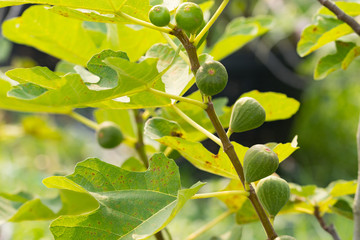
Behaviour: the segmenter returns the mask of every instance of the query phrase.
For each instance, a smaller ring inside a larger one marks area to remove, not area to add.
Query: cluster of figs
[[[288,183],[283,179],[272,175],[277,169],[279,165],[279,159],[277,155],[268,145],[257,144],[248,149],[245,155],[243,163],[244,175],[246,184],[257,182],[256,191],[259,199],[271,218],[275,217],[288,201],[290,196],[290,189]],[[233,108],[229,125],[228,134],[229,136],[233,133],[248,131],[259,127],[265,122],[266,116],[265,110],[258,101],[250,97],[242,97],[236,101]],[[196,84],[201,92],[205,96],[212,96],[218,94],[226,87],[228,80],[228,75],[225,67],[219,61],[209,60],[202,64],[195,74]],[[176,27],[183,29],[186,33],[197,34],[205,25],[202,9],[196,4],[191,2],[185,2],[178,7],[175,14]],[[103,122],[99,127],[97,133],[97,138],[100,145],[105,148],[113,148],[119,145],[124,139],[120,129],[117,125],[111,122]],[[159,27],[170,25],[171,16],[170,12],[165,6],[157,5],[152,8],[149,12],[149,18],[152,24]],[[295,238],[288,236],[281,236],[276,239],[290,240]]]

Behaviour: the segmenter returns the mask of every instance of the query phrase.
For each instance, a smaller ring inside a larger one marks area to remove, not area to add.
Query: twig
[[[352,17],[348,15],[332,2],[328,0],[318,0],[321,4],[335,14],[338,19],[344,22],[350,26],[354,31],[355,32],[360,36],[360,24]]]
[[[137,142],[135,145],[135,148],[140,158],[144,164],[147,169],[149,166],[148,159],[146,154],[145,147],[144,143],[143,138],[144,125],[141,112],[138,110],[134,110],[135,119],[137,126],[137,133],[138,137]]]
[[[354,201],[353,211],[354,215],[354,233],[353,240],[360,240],[360,121],[359,119],[359,124],[357,132],[357,142],[358,162],[358,178],[357,183],[358,183]]]
[[[165,240],[164,235],[163,237],[162,231],[160,231],[155,234],[155,238],[158,240]]]
[[[320,213],[319,207],[317,206],[315,206],[314,211],[314,215],[318,221],[321,227],[327,232],[331,235],[334,240],[340,240],[340,238],[338,234],[335,229],[334,225],[333,224],[327,225],[324,220]]]

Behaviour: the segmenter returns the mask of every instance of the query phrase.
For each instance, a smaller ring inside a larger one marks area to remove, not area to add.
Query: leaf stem
[[[158,90],[157,90],[153,88],[148,88],[148,92],[149,91],[160,96],[161,96],[176,100],[189,103],[195,105],[204,109],[208,108],[207,107],[207,105],[205,103],[192,99],[175,95],[171,94]]]
[[[194,43],[194,44],[196,47],[202,38],[215,22],[223,11],[229,2],[229,0],[223,0],[223,1],[212,17],[209,21],[201,31],[196,37]]]
[[[325,221],[321,215],[319,208],[319,206],[315,206],[314,209],[314,215],[318,221],[321,227],[327,232],[331,235],[334,240],[340,240],[340,238],[333,224],[329,225],[326,225]]]
[[[170,38],[170,36],[164,33],[161,33],[162,35],[171,47],[176,51],[178,47],[174,41]],[[185,53],[181,51],[180,50],[179,54],[182,59],[190,66],[191,65],[189,60]]]
[[[204,128],[197,123],[183,112],[177,107],[174,105],[172,105],[172,107],[177,114],[181,117],[188,123],[196,129],[205,135],[216,143],[221,147],[222,147],[222,143],[220,139]]]
[[[145,147],[143,139],[144,124],[141,111],[139,110],[134,110],[134,114],[137,127],[137,134],[138,138],[136,144],[135,143],[135,148],[140,158],[144,164],[144,165],[147,169],[149,166],[148,158],[146,154]]]
[[[240,195],[248,197],[249,195],[250,194],[246,191],[240,190],[235,190],[233,191],[224,191],[208,193],[196,194],[190,199],[200,199],[209,198],[225,196],[234,195]]]
[[[99,126],[99,124],[94,121],[91,120],[73,111],[67,114],[67,115],[80,122],[92,129],[97,130]]]
[[[155,30],[162,32],[167,33],[169,34],[172,30],[173,29],[162,27],[158,27],[154,25],[153,24],[139,19],[131,16],[122,12],[117,12],[116,15],[117,15],[133,22],[139,25]]]
[[[196,231],[187,237],[186,240],[192,240],[198,237],[202,234],[209,230],[217,224],[227,217],[232,214],[232,211],[229,210],[220,215],[213,220],[202,227],[200,228]]]

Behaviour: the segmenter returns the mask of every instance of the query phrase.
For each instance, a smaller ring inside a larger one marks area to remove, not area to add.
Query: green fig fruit
[[[202,10],[197,4],[190,2],[185,2],[180,5],[177,9],[175,15],[175,19],[177,26],[187,32],[194,33],[199,29],[204,19]]]
[[[287,235],[282,235],[284,236],[280,236],[276,238],[274,239],[276,240],[297,240],[295,238]]]
[[[249,97],[243,97],[238,99],[234,105],[231,116],[229,127],[229,132],[242,132],[257,128],[263,124],[265,120],[266,116],[264,108],[260,104],[260,103],[253,98]]]
[[[279,160],[277,154],[270,149],[270,148],[262,144],[258,144],[253,146],[247,151],[245,155],[243,164],[245,179],[247,183],[251,183],[266,177],[270,175],[275,172],[279,164]]]
[[[263,206],[267,211],[271,217],[275,217],[278,213],[285,205],[288,201],[290,196],[290,189],[288,184],[285,180],[278,177],[273,176],[269,176],[269,177],[262,179],[258,184],[256,188],[256,192],[260,201]]]
[[[100,124],[98,129],[97,132],[97,139],[100,146],[107,149],[113,148],[119,145],[124,139],[124,137],[119,127],[114,123],[109,121],[105,121]]]
[[[217,61],[211,60],[212,61],[208,61],[201,65],[197,72],[195,77],[196,79],[196,83],[200,91],[204,94],[208,96],[212,96],[217,94],[219,93],[226,87],[228,79],[228,75],[226,69],[221,63]]]
[[[168,8],[165,7],[160,5],[155,5],[157,6],[152,7],[149,12],[149,16],[150,22],[156,26],[161,27],[168,25],[170,21],[170,13],[168,9]]]

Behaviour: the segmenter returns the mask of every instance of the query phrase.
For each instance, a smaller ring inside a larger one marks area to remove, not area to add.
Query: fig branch
[[[233,146],[228,137],[222,125],[217,116],[212,102],[209,96],[208,106],[205,110],[207,113],[222,143],[224,151],[228,156],[232,163],[245,189],[249,189],[249,195],[248,197],[252,204],[260,220],[267,235],[268,239],[272,240],[276,238],[277,235],[265,211],[258,198],[254,189],[251,185],[245,184],[245,180],[243,168]],[[195,76],[197,71],[200,67],[200,65],[195,45],[189,41],[189,39],[186,35],[182,30],[178,28],[174,28],[171,33],[178,38],[183,45],[188,54],[189,59],[191,64],[191,70]]]
[[[360,24],[352,17],[348,15],[343,11],[335,4],[331,1],[327,0],[318,0],[321,4],[335,14],[338,19],[344,22],[351,27],[354,31],[356,33],[360,36]]]
[[[143,139],[143,133],[144,125],[143,121],[142,114],[139,110],[134,110],[135,119],[137,127],[137,143],[135,144],[135,148],[142,162],[143,162],[145,167],[148,168],[149,166],[149,164],[145,149],[145,145]]]
[[[329,225],[326,224],[325,221],[321,215],[320,211],[318,206],[315,206],[314,209],[314,215],[318,221],[321,227],[327,232],[331,235],[334,240],[340,240],[340,238],[337,233],[333,224]]]
[[[356,240],[360,240],[360,228],[357,226],[360,226],[360,183],[360,129],[360,119],[359,121],[359,127],[357,135],[357,140],[358,162],[358,185],[357,190],[355,196],[353,208],[354,218],[354,234],[353,239]],[[352,17],[348,15],[343,11],[335,4],[332,2],[328,0],[318,0],[321,4],[335,14],[337,18],[345,23],[353,29],[356,34],[360,36],[360,24]]]

